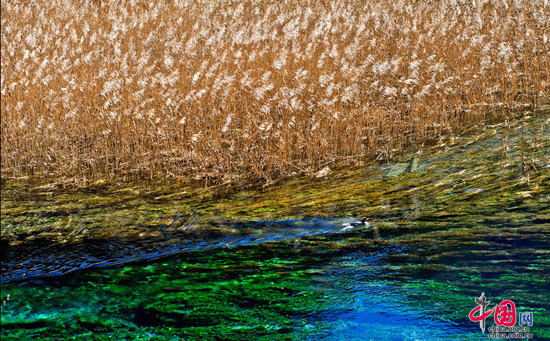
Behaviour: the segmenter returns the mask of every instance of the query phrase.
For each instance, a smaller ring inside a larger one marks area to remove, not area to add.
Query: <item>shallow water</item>
[[[188,215],[180,214],[169,223],[160,228],[156,236],[143,239],[128,240],[111,238],[107,241],[82,242],[64,247],[44,247],[30,243],[23,248],[12,250],[3,264],[3,270],[0,279],[3,284],[26,281],[31,279],[64,275],[87,269],[116,266],[143,261],[151,261],[182,253],[220,248],[255,245],[260,243],[277,242],[320,235],[349,233],[359,229],[366,229],[370,227],[369,223],[355,222],[348,219],[316,219],[253,221],[244,221],[225,219],[211,220],[206,224],[200,224],[198,215]]]
[[[550,339],[550,184],[549,139],[545,114],[513,123],[510,127],[499,126],[422,153],[412,173],[408,157],[401,164],[335,169],[323,178],[301,179],[259,191],[240,192],[221,199],[196,202],[169,195],[130,206],[139,208],[131,215],[120,205],[92,209],[70,221],[87,220],[92,213],[101,221],[118,220],[121,226],[130,226],[132,219],[140,222],[136,233],[121,231],[120,236],[89,228],[74,234],[83,237],[58,245],[41,236],[23,243],[12,241],[4,251],[2,297],[10,296],[2,307],[2,339],[85,339],[188,340],[485,340],[478,322],[469,321],[468,314],[476,305],[474,299],[483,292],[492,306],[508,298],[516,304],[517,312],[533,312],[533,326],[529,328],[535,340]],[[15,207],[3,217],[7,239],[24,229]],[[34,221],[43,230],[55,231],[64,215]],[[139,215],[154,209],[167,213],[162,223],[153,223]],[[371,217],[370,226],[349,226],[363,215]],[[541,131],[540,143],[521,138]],[[503,155],[502,139],[505,135],[512,147]],[[53,212],[36,201],[37,210]],[[487,327],[495,326],[492,316],[487,319]],[[2,209],[16,206],[6,201]],[[533,160],[533,166],[525,165],[525,160]]]

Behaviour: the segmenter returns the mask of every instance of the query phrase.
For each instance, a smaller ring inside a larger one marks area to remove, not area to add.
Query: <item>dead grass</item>
[[[164,177],[202,178],[217,181],[244,180],[267,181],[297,173],[310,173],[337,159],[389,159],[405,147],[453,137],[460,129],[491,120],[503,119],[514,108],[534,104],[549,95],[550,47],[550,6],[547,1],[515,0],[483,1],[304,0],[166,1],[43,0],[33,1],[2,1],[1,152],[2,178],[25,175],[49,177],[70,177],[82,179]]]

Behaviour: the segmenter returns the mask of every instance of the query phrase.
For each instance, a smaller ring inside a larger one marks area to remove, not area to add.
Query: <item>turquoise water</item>
[[[534,333],[538,340],[549,337],[548,310],[548,251],[550,247],[545,225],[532,221],[518,226],[494,225],[482,227],[442,222],[412,222],[407,230],[397,231],[386,228],[362,227],[341,232],[271,243],[213,249],[179,254],[149,263],[143,261],[112,268],[75,272],[63,276],[39,278],[3,285],[2,295],[10,294],[10,299],[2,310],[2,339],[61,339],[68,338],[161,340],[166,339],[235,339],[387,340],[486,339],[476,323],[469,321],[467,315],[475,306],[474,299],[483,291],[492,302],[513,299],[520,312],[534,312]],[[464,229],[470,231],[464,239]],[[442,237],[434,238],[434,232]]]
[[[237,193],[164,218],[161,223],[140,227],[139,234],[95,238],[82,232],[82,238],[74,242],[54,243],[43,238],[2,244],[2,340],[446,340],[486,340],[478,322],[469,321],[468,313],[477,306],[474,299],[484,293],[491,307],[507,299],[514,302],[518,313],[533,313],[533,325],[529,328],[535,340],[550,340],[550,208],[548,134],[543,135],[542,145],[511,149],[505,157],[501,155],[499,132],[459,142],[447,151],[423,155],[414,167],[407,163],[358,169],[335,170],[327,177],[284,184],[272,189]],[[186,205],[173,199],[162,203],[176,210]],[[507,128],[509,141],[521,138],[520,131]],[[141,204],[134,218],[158,201]],[[370,217],[369,225],[358,224],[362,215]],[[487,319],[487,327],[496,326],[492,316]],[[525,165],[525,160],[533,160],[533,166]]]

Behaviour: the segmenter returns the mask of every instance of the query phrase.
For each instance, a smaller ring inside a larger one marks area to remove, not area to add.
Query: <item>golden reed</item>
[[[389,158],[404,147],[449,139],[462,128],[505,117],[510,110],[524,105],[534,105],[549,94],[550,42],[550,6],[548,1],[518,0],[401,0],[235,0],[117,1],[93,0],[1,1],[1,158],[2,178],[26,175],[78,179],[163,177],[204,178],[216,180],[268,181],[295,173],[310,173],[335,160]]]

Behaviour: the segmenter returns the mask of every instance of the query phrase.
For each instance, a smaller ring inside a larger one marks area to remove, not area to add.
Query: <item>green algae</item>
[[[218,331],[228,339],[258,338],[284,339],[284,335],[296,329],[296,323],[293,316],[307,313],[317,306],[321,292],[309,292],[308,276],[304,271],[290,272],[290,262],[281,262],[276,258],[256,259],[257,254],[251,254],[249,249],[245,252],[220,252],[188,260],[175,266],[174,262],[138,267],[127,267],[120,271],[112,270],[75,277],[69,284],[72,288],[70,293],[63,291],[50,296],[50,300],[68,301],[79,307],[73,296],[85,291],[90,299],[87,313],[72,312],[75,316],[66,318],[49,327],[49,334],[54,336],[49,338],[44,334],[43,339],[56,339],[64,335],[68,336],[76,330],[81,334],[83,330],[106,331],[124,327],[125,320],[132,320],[132,327],[126,332],[133,338],[154,329],[157,336],[167,340],[176,335],[180,337],[215,339],[211,336]],[[15,298],[25,295],[27,287],[7,287]],[[52,306],[42,306],[39,310],[48,311]],[[130,290],[120,288],[130,288],[123,283],[128,282],[132,283]],[[24,303],[17,300],[12,309]],[[93,309],[100,301],[103,307],[99,309]],[[203,266],[204,257],[210,260]],[[20,322],[5,323],[9,326]],[[11,333],[3,329],[7,337]],[[269,326],[264,321],[270,321]],[[55,280],[51,285],[55,287]]]
[[[391,314],[392,303],[409,312],[422,311],[423,318],[438,326],[447,322],[469,324],[466,317],[480,291],[498,292],[500,299],[513,299],[525,311],[535,311],[536,331],[538,336],[545,335],[550,324],[540,317],[548,311],[540,297],[528,297],[529,292],[545,293],[542,288],[536,291],[528,281],[511,283],[508,275],[495,276],[489,286],[483,268],[466,266],[456,270],[456,266],[441,264],[441,258],[454,256],[452,250],[432,258],[432,264],[421,264],[427,255],[421,251],[403,252],[418,247],[414,242],[398,244],[387,240],[366,241],[362,235],[352,235],[345,242],[323,238],[306,240],[297,253],[287,244],[260,245],[232,250],[198,252],[164,262],[84,273],[61,279],[52,278],[41,284],[21,286],[9,284],[2,291],[11,293],[13,300],[3,309],[2,336],[28,338],[30,332],[44,340],[74,337],[102,340],[104,333],[119,339],[149,339],[151,332],[158,341],[179,338],[195,340],[224,338],[229,340],[258,339],[292,340],[329,337],[327,332],[346,319],[346,312],[368,308],[380,314]],[[363,261],[353,256],[353,252],[363,252],[367,257],[392,247],[396,252],[382,253],[385,266]],[[381,324],[376,339],[400,339],[388,325]],[[376,291],[379,295],[368,295],[369,306],[358,305],[359,285],[368,293]],[[44,327],[31,324],[37,315],[48,315],[55,323]],[[476,332],[460,333],[462,339],[476,339]],[[544,283],[544,273],[538,272],[531,276]],[[28,320],[32,329],[22,328],[21,323]],[[4,318],[15,315],[9,323]],[[350,280],[349,275],[362,277]]]

